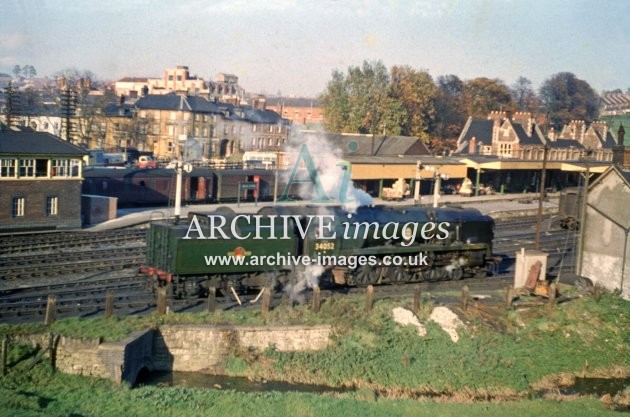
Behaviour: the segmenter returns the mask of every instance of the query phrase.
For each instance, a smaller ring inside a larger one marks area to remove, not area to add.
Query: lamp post
[[[422,165],[421,161],[417,161],[416,166],[415,176],[414,193],[414,204],[419,204],[421,201],[420,193],[420,189],[421,173]]]

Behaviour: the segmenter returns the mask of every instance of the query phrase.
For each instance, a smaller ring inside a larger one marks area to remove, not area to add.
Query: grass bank
[[[106,340],[118,340],[134,330],[170,324],[315,324],[328,323],[334,325],[334,337],[328,349],[320,352],[279,352],[271,348],[263,352],[237,349],[225,365],[225,372],[230,375],[261,379],[335,386],[350,386],[386,398],[416,398],[422,396],[442,397],[465,401],[488,399],[506,400],[528,398],[540,387],[548,387],[554,375],[592,373],[620,376],[630,374],[630,304],[614,294],[604,294],[598,303],[589,296],[558,305],[553,311],[537,307],[519,311],[497,310],[491,318],[477,314],[473,307],[463,316],[467,328],[459,330],[460,340],[456,344],[435,324],[426,320],[432,307],[430,302],[424,304],[419,316],[427,326],[427,335],[421,338],[411,326],[402,327],[392,320],[391,309],[398,306],[411,308],[412,299],[376,300],[371,314],[365,314],[364,297],[339,296],[325,299],[318,314],[312,313],[308,306],[279,306],[263,317],[258,310],[217,312],[212,314],[171,314],[164,316],[127,317],[108,319],[69,319],[56,322],[51,330],[56,333],[76,337],[100,337]],[[41,325],[1,326],[0,334],[13,334],[46,330]]]

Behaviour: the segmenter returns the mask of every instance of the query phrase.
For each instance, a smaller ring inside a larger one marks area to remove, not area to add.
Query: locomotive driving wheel
[[[363,266],[359,266],[354,274],[354,280],[357,286],[366,286],[372,284],[374,284],[379,280],[381,268],[377,268],[372,266],[364,265]]]

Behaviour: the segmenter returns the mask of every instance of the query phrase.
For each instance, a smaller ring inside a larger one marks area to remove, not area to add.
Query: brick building
[[[22,131],[12,130],[0,130],[0,231],[19,230],[81,228],[81,198],[82,158],[87,152],[51,134],[26,129]]]
[[[267,109],[272,110],[279,114],[284,118],[289,120],[296,125],[319,125],[323,123],[323,111],[316,99],[308,98],[296,98],[274,97],[266,98],[265,104]]]
[[[551,161],[576,161],[584,157],[588,149],[590,160],[607,162],[612,160],[612,149],[616,142],[605,121],[596,121],[587,126],[583,120],[574,120],[564,126],[560,133],[555,132],[551,128],[546,138],[529,112],[517,112],[511,115],[503,111],[494,111],[489,114],[487,119],[477,119],[469,118],[458,140],[458,147],[454,154],[477,156],[490,156],[505,159],[542,160],[545,146],[549,148],[547,159]]]

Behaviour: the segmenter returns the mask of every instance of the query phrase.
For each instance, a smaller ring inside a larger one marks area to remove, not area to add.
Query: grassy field
[[[427,326],[427,336],[419,337],[413,327],[401,327],[393,321],[391,311],[396,306],[411,308],[412,299],[377,300],[370,315],[365,314],[363,297],[336,297],[325,299],[317,316],[306,306],[280,306],[264,317],[257,311],[237,311],[208,314],[184,314],[106,319],[73,319],[58,321],[52,326],[52,332],[77,337],[99,337],[105,340],[117,340],[138,329],[178,323],[255,324],[302,324],[331,323],[335,331],[329,349],[321,352],[286,353],[271,349],[261,352],[237,349],[225,365],[225,373],[249,378],[351,387],[357,391],[332,397],[306,394],[280,393],[250,394],[177,388],[144,387],[132,390],[112,386],[108,382],[57,374],[51,376],[43,364],[28,373],[20,370],[28,361],[17,361],[28,351],[13,349],[10,363],[14,365],[9,375],[0,380],[0,410],[9,410],[6,415],[148,415],[157,411],[173,416],[218,415],[427,415],[597,415],[607,412],[600,400],[586,398],[559,402],[536,399],[538,389],[554,387],[560,374],[630,375],[630,304],[613,294],[604,294],[598,303],[588,296],[561,304],[552,311],[539,307],[516,311],[499,310],[490,318],[480,315],[472,308],[463,317],[467,327],[459,331],[460,339],[456,344],[435,324],[426,320],[432,308],[431,302],[424,303],[419,316]],[[0,326],[0,335],[44,331],[42,325]]]

